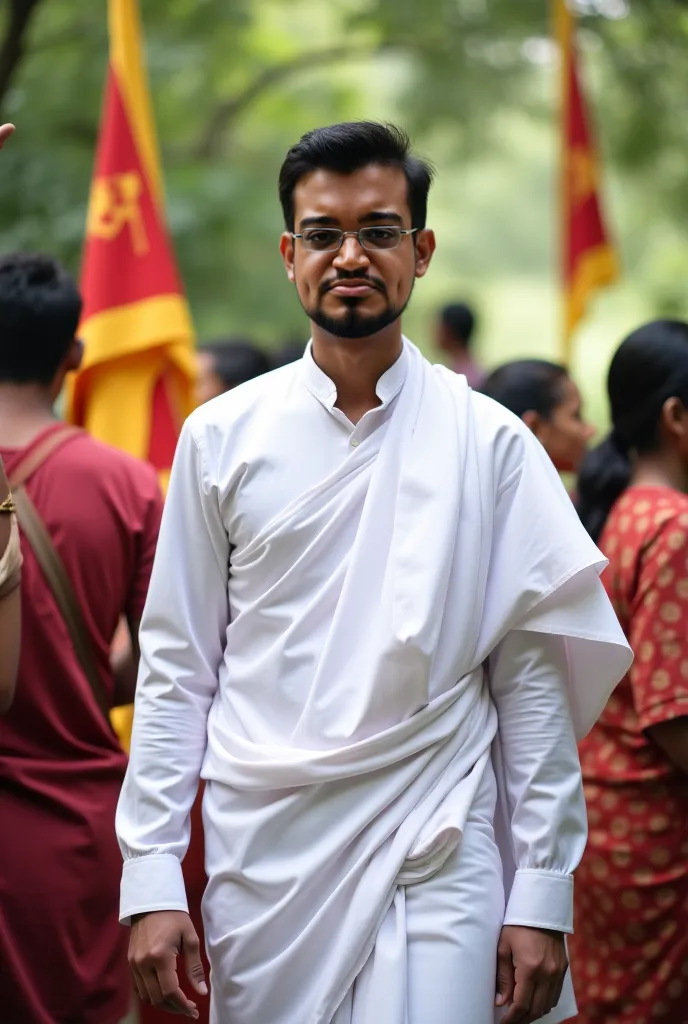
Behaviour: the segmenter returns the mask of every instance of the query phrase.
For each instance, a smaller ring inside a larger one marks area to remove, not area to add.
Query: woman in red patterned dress
[[[579,1008],[578,1024],[688,1024],[688,495],[688,323],[662,320],[640,328],[623,342],[612,360],[608,380],[613,429],[608,438],[586,458],[579,480],[579,510],[582,520],[611,563],[602,578],[635,654],[635,663],[615,691],[596,726],[579,747],[589,809],[590,839],[576,879],[576,932],[569,946]]]

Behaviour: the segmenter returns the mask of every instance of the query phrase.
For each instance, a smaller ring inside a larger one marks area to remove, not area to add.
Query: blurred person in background
[[[48,257],[20,254],[0,257],[0,452],[17,506],[24,558],[21,593],[22,643],[15,699],[0,728],[0,880],[0,1018],[4,1024],[115,1024],[127,1014],[133,994],[126,959],[126,933],[117,922],[117,903],[121,862],[113,828],[116,804],[127,760],[109,723],[108,708],[133,701],[138,653],[137,631],[147,591],[163,504],[154,469],[57,421],[52,408],[68,372],[78,368],[83,348],[76,337],[82,302],[72,278]],[[132,656],[112,672],[109,649],[121,615],[130,623]]]
[[[520,359],[503,364],[488,375],[480,390],[486,395],[507,408],[522,420],[539,440],[559,472],[576,473],[586,453],[590,441],[595,433],[595,428],[584,420],[580,391],[564,366],[540,359]]]
[[[613,431],[585,460],[579,478],[579,510],[582,521],[611,563],[602,578],[636,657],[632,668],[616,689],[592,732],[579,746],[591,827],[589,842],[576,878],[576,931],[569,946],[579,1008],[578,1024],[613,1021],[617,1024],[685,1024],[688,1017],[688,495],[688,323],[660,320],[639,328],[623,342],[613,357],[607,379]]]
[[[302,358],[307,344],[303,341],[298,339],[288,341],[281,345],[273,355],[271,361],[273,368],[277,368],[294,362]]]
[[[574,1012],[563,937],[573,922],[572,877],[586,840],[585,810],[575,736],[588,730],[600,701],[629,665],[630,653],[596,572],[602,556],[584,532],[547,455],[524,425],[445,367],[433,367],[402,334],[401,316],[432,258],[436,239],[425,223],[431,173],[395,127],[364,122],[315,129],[289,150],[280,173],[282,258],[310,324],[312,340],[304,357],[197,409],[185,423],[175,458],[141,636],[142,657],[129,765],[116,818],[123,855],[121,917],[132,923],[130,961],[142,999],[194,1018],[199,1011],[178,986],[182,962],[199,996],[207,992],[180,868],[189,840],[189,815],[201,776],[205,781],[203,812],[209,881],[202,906],[211,971],[211,1020],[253,1024],[349,1024],[361,1020],[398,1024],[494,1024],[496,1007],[506,1007],[502,1024],[534,1022],[559,1005],[549,1024]]]
[[[437,345],[448,359],[448,365],[454,372],[464,375],[470,387],[479,389],[485,377],[484,370],[475,359],[471,347],[476,324],[476,317],[471,307],[461,301],[444,306],[440,312],[437,323],[436,334]]]
[[[252,343],[245,340],[227,339],[201,345],[197,350],[198,379],[197,384],[197,401],[199,405],[271,370],[270,358],[263,351]]]

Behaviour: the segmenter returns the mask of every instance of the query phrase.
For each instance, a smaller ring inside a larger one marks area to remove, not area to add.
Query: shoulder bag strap
[[[90,686],[95,700],[110,726],[109,705],[104,685],[98,669],[91,636],[86,625],[75,591],[64,565],[44,523],[24,485],[26,481],[62,443],[82,432],[66,426],[65,429],[52,434],[23,459],[10,477],[9,481],[16,506],[17,521],[32,550],[52,592],[68,631],[78,660]]]
[[[50,433],[45,439],[40,442],[26,455],[21,459],[9,476],[8,481],[11,490],[13,490],[26,482],[31,475],[36,471],[51,454],[69,440],[82,435],[83,431],[78,428],[64,425]]]

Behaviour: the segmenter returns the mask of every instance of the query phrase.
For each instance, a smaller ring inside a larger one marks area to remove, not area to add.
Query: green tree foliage
[[[313,125],[346,118],[395,116],[411,129],[419,149],[434,156],[444,169],[480,167],[502,152],[502,170],[493,178],[502,218],[509,216],[503,193],[511,187],[503,174],[512,145],[523,155],[536,122],[551,123],[555,86],[545,0],[208,0],[141,0],[153,94],[166,174],[169,216],[180,264],[201,334],[248,330],[270,343],[303,331],[302,313],[285,281],[275,245],[281,219],[275,193],[276,173],[287,146]],[[0,104],[20,129],[4,153],[0,189],[0,247],[50,250],[77,270],[107,58],[105,0],[5,0],[5,36],[0,48]],[[665,233],[685,217],[688,182],[684,169],[688,122],[683,109],[688,91],[688,6],[675,0],[576,0],[581,14],[581,39],[606,157],[617,172],[619,203],[634,229],[625,243],[632,264],[646,260],[647,217],[661,223]],[[483,236],[470,244],[480,266],[524,262],[544,273],[552,254],[551,240],[529,238],[529,215],[513,194],[515,230],[488,226],[490,203],[485,202]],[[661,251],[672,282],[686,260],[674,235]],[[519,173],[531,204],[542,191],[543,165],[533,166],[530,189],[522,160]],[[655,290],[666,307],[681,304],[675,288],[662,277]],[[653,184],[637,212],[649,173]],[[526,118],[530,124],[519,139],[518,127]],[[543,237],[551,210],[541,216]]]

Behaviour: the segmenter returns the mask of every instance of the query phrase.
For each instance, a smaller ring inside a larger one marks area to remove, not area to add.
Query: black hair
[[[50,384],[74,341],[82,309],[82,301],[75,281],[57,262],[47,256],[21,253],[0,256],[0,382]]]
[[[615,352],[609,370],[607,384],[612,425],[611,433],[585,457],[579,477],[577,508],[582,522],[594,540],[599,538],[612,506],[629,484],[632,476],[631,453],[646,454],[657,450],[660,444],[660,425],[663,405],[669,397],[678,397],[688,408],[688,323],[671,320],[658,320],[642,326],[629,335]]]
[[[213,369],[228,390],[267,372],[271,369],[270,359],[264,352],[249,341],[242,339],[220,339],[200,345],[198,350],[209,354],[213,360]]]
[[[408,185],[408,201],[411,213],[411,227],[423,230],[426,224],[428,195],[434,172],[429,163],[411,155],[410,139],[403,130],[393,125],[366,121],[342,123],[316,129],[306,133],[288,152],[279,174],[279,195],[287,231],[294,231],[294,188],[304,176],[318,169],[325,169],[344,174],[350,174],[369,165],[395,166],[403,169]]]
[[[440,321],[456,340],[461,342],[465,348],[469,348],[471,336],[474,330],[476,321],[475,314],[467,304],[460,302],[446,305],[440,312]]]
[[[549,419],[563,398],[563,385],[569,375],[566,367],[549,361],[537,359],[522,359],[505,363],[490,373],[484,382],[480,391],[507,408],[520,418],[528,411],[536,412],[544,419]]]

